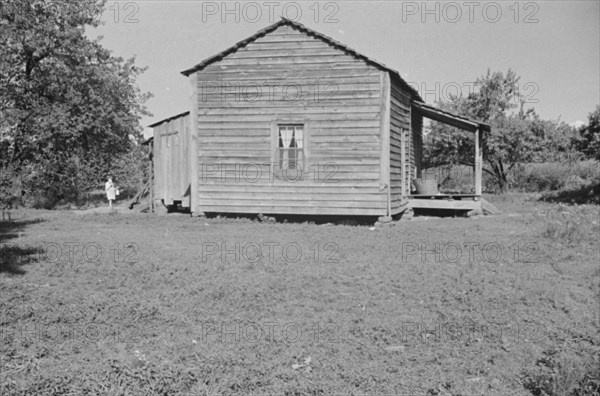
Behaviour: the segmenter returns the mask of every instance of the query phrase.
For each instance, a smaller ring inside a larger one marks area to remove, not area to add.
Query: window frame
[[[309,140],[310,132],[309,124],[306,119],[290,118],[279,118],[271,122],[271,162],[270,166],[271,172],[275,179],[290,181],[297,181],[305,179],[305,178],[308,173],[308,167],[310,155],[309,146],[310,138]],[[298,161],[302,176],[298,177],[297,173],[288,175],[286,170],[285,175],[279,165],[280,161],[279,132],[281,126],[302,126],[303,135],[301,153],[302,151],[302,157],[301,161]]]
[[[304,169],[304,124],[278,124],[278,140],[276,157],[277,163],[281,170],[282,156],[282,151],[286,150],[288,154],[288,167],[285,169],[298,169],[298,165],[300,169]],[[282,128],[292,129],[295,143],[298,141],[296,133],[301,130],[302,136],[301,147],[298,147],[297,142],[295,147],[291,147],[285,148],[280,146],[281,138],[281,132]],[[292,161],[289,160],[291,152],[295,152],[294,159],[295,157],[295,167],[291,168]]]

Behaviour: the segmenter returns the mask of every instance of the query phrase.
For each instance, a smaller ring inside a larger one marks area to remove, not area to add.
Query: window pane
[[[286,148],[290,146],[290,144],[292,137],[293,132],[293,128],[281,127],[280,128],[281,146],[279,147],[284,147]]]
[[[302,148],[303,146],[303,126],[301,125],[299,125],[295,127],[295,138],[296,146],[294,147]]]
[[[279,151],[279,168],[282,169],[283,169],[284,165],[284,153],[285,149],[280,148]]]
[[[298,155],[298,154],[297,150],[293,149],[289,150],[289,169],[297,169]]]

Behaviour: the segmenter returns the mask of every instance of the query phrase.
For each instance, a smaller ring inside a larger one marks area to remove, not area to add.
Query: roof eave
[[[184,75],[188,76],[219,60],[245,46],[251,42],[267,34],[281,26],[285,24],[289,20],[282,18],[281,20],[258,31],[252,35],[238,42],[232,46],[206,59],[192,67],[185,70],[180,73]]]
[[[162,124],[190,114],[190,111],[185,111],[187,112],[180,113],[176,115],[163,119],[154,123],[150,125],[148,125],[149,128],[153,128]]]

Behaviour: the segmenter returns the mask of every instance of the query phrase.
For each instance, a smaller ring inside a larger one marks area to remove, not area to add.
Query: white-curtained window
[[[279,169],[295,169],[302,170],[304,166],[304,126],[300,124],[282,124],[278,126],[279,133],[278,154]]]

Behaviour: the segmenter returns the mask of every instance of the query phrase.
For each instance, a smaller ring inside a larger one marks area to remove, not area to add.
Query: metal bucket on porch
[[[435,195],[439,194],[438,185],[437,181],[434,179],[428,179],[426,180],[421,178],[413,179],[413,183],[416,189],[416,194],[421,195]]]

